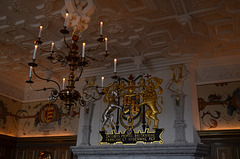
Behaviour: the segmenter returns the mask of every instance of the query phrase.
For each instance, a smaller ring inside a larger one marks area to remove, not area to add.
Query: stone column
[[[185,131],[186,125],[184,119],[184,104],[185,96],[183,95],[173,95],[170,97],[172,97],[174,105],[175,112],[175,116],[176,116],[174,125],[175,131],[175,141],[173,142],[178,143],[187,143],[186,140]]]
[[[82,141],[80,145],[86,145],[90,146],[90,137],[92,129],[91,125],[93,114],[93,112],[95,104],[93,102],[89,102],[91,103],[88,103],[88,108],[86,105],[84,108],[84,123],[82,127]]]

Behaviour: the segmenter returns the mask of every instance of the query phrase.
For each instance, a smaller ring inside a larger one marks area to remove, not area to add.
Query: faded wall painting
[[[198,86],[198,102],[200,115],[201,129],[204,130],[211,130],[234,129],[240,129],[240,83],[239,81],[237,82],[230,82],[220,83],[205,85]]]
[[[12,136],[23,137],[27,137],[48,136],[46,135],[53,136],[77,135],[78,121],[80,113],[80,107],[75,107],[71,110],[69,114],[65,111],[63,103],[59,102],[53,103],[49,103],[48,101],[28,103],[24,103],[18,102],[6,97],[0,96],[0,134]]]
[[[0,97],[0,134],[2,134],[12,136],[17,136],[18,132],[18,127],[19,125],[17,116],[18,116],[17,110],[21,110],[22,104],[21,102],[18,102],[9,98],[8,98],[1,96]]]

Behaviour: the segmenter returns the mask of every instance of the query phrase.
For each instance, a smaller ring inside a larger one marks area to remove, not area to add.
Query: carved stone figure
[[[169,81],[167,85],[167,90],[173,95],[174,95],[176,103],[176,105],[179,105],[180,99],[179,97],[183,95],[184,95],[183,89],[184,83],[184,81],[188,78],[189,72],[186,68],[185,65],[173,65],[172,64],[171,69],[173,73],[173,78],[170,80]]]
[[[175,112],[175,116],[176,116],[174,125],[175,131],[175,143],[186,143],[185,131],[186,125],[184,119],[184,105],[185,93],[183,92],[184,82],[188,77],[189,73],[185,66],[186,65],[181,64],[179,65],[172,65],[171,68],[173,74],[173,78],[169,80],[168,84],[167,85],[167,89],[171,94],[172,99],[174,104]]]

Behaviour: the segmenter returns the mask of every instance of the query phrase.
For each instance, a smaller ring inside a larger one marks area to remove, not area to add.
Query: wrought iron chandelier
[[[35,46],[33,55],[32,62],[28,63],[30,67],[29,79],[26,81],[30,86],[31,89],[37,91],[42,91],[51,90],[51,93],[48,99],[50,103],[51,102],[55,102],[59,97],[65,103],[65,107],[69,113],[73,104],[78,103],[82,106],[86,105],[86,101],[84,101],[83,95],[75,89],[75,83],[79,81],[80,78],[85,67],[89,66],[90,61],[94,61],[101,62],[110,56],[109,55],[107,45],[107,38],[104,38],[102,33],[103,25],[100,21],[100,36],[97,40],[99,43],[97,47],[93,49],[86,49],[86,44],[82,42],[82,49],[80,52],[77,44],[82,30],[75,29],[72,34],[72,43],[68,44],[66,40],[66,35],[69,34],[69,30],[67,28],[67,22],[68,12],[66,15],[63,29],[59,31],[63,34],[63,37],[65,45],[68,50],[68,54],[60,50],[56,50],[54,47],[54,43],[52,43],[51,50],[44,50],[41,46],[42,42],[41,35],[43,27],[41,25],[39,32],[38,39],[34,42]],[[54,80],[47,78],[40,77],[37,73],[35,69],[36,69],[38,65],[36,61],[36,57],[37,51],[45,52],[50,54],[47,58],[52,64],[60,63],[62,67],[69,66],[69,70],[68,81],[65,88],[65,78],[63,78],[63,84],[61,88],[58,82]],[[34,82],[32,79],[32,71],[36,78],[49,82],[53,82],[57,85],[57,89],[52,87],[39,89],[35,89],[31,86]],[[102,43],[105,43],[105,52],[102,59],[98,59],[88,56],[87,53],[98,50],[101,46]],[[89,85],[89,87],[95,87],[95,89],[101,88],[101,87]],[[114,70],[116,70],[116,58],[114,64]],[[78,74],[75,71],[80,70]],[[102,81],[103,83],[103,78]]]

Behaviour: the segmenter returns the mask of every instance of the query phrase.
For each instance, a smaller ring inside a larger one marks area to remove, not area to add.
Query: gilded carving
[[[153,130],[158,128],[159,119],[158,121],[157,115],[161,113],[162,112],[162,108],[161,107],[158,103],[158,98],[157,94],[162,95],[163,89],[159,86],[162,82],[162,79],[159,79],[155,77],[151,78],[146,81],[141,80],[140,86],[141,85],[146,88],[145,89],[144,91],[140,92],[140,94],[143,100],[138,106],[139,107],[145,105],[150,109],[148,109],[146,110],[145,115],[148,120],[147,124],[146,125],[148,128],[151,124],[151,118],[154,122]],[[163,104],[163,100],[161,96],[161,104]],[[158,93],[156,91],[156,89],[159,89]],[[159,111],[157,107],[157,105],[159,107]]]
[[[137,144],[138,142],[149,143],[159,142],[161,145],[163,142],[161,135],[165,129],[162,128],[158,128],[159,122],[157,115],[161,113],[162,111],[160,104],[163,104],[163,99],[161,96],[163,90],[160,86],[163,80],[156,77],[150,78],[150,74],[146,76],[140,75],[136,78],[131,74],[128,79],[117,77],[115,82],[108,85],[103,91],[105,94],[103,101],[108,104],[102,116],[102,128],[99,132],[102,138],[99,144],[114,144],[118,143],[127,144]],[[105,127],[108,121],[112,129],[111,133],[107,133],[107,129]],[[134,132],[140,125],[142,125],[143,131]],[[155,121],[152,127],[153,132],[149,132],[151,124],[151,120]],[[123,132],[119,131],[120,126],[126,130]],[[145,124],[145,117],[147,120],[147,124]],[[145,112],[145,107],[147,108]]]
[[[152,119],[154,122],[153,130],[158,128],[159,120],[157,116],[159,114],[162,112],[161,104],[163,104],[163,99],[161,95],[163,90],[160,86],[162,79],[155,77],[144,79],[142,75],[134,78],[131,74],[127,80],[123,78],[117,80],[119,81],[109,85],[102,91],[106,94],[103,99],[105,103],[109,103],[107,107],[103,114],[102,121],[102,131],[108,120],[113,130],[114,128],[113,124],[117,125],[113,120],[114,116],[112,112],[117,108],[119,108],[121,112],[120,113],[120,122],[122,126],[126,129],[133,129],[137,127],[141,124],[142,120],[142,113],[147,118],[147,122],[146,127],[150,127]],[[149,108],[143,113],[143,107]],[[160,104],[159,103],[160,100]]]

